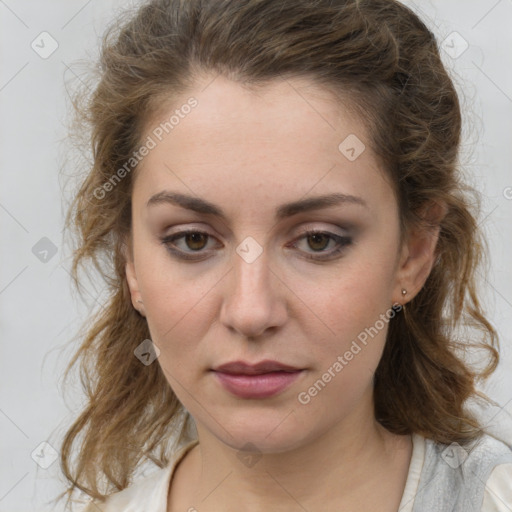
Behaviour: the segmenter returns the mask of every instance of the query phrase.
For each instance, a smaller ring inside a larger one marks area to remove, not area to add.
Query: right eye
[[[203,251],[212,235],[205,232],[194,229],[195,230],[187,230],[175,233],[171,235],[162,238],[161,241],[170,253],[175,257],[186,260],[202,259],[209,251]],[[180,246],[174,242],[183,239],[186,247]],[[198,257],[192,255],[198,253]],[[187,248],[192,251],[186,251]]]

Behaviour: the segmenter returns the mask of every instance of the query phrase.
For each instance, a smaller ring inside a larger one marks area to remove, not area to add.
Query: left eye
[[[214,237],[208,233],[196,230],[187,230],[170,235],[166,237],[162,238],[162,242],[173,256],[179,259],[190,260],[201,258],[201,253],[206,253],[209,251],[203,251],[207,245],[209,239]],[[351,237],[337,235],[331,232],[310,230],[302,234],[298,239],[300,241],[307,241],[309,247],[314,250],[305,258],[319,260],[329,258],[341,252],[344,248],[352,243]],[[182,239],[185,241],[185,247],[181,247],[175,242]],[[334,242],[334,249],[327,251],[326,250],[330,242]],[[289,245],[295,248],[298,244],[297,241]],[[195,252],[199,257],[193,255]],[[302,251],[307,253],[309,251]]]
[[[319,260],[329,258],[341,252],[344,248],[352,243],[352,239],[350,237],[337,235],[331,232],[311,230],[302,234],[299,240],[304,240],[308,242],[307,245],[313,249],[313,255],[309,254],[306,258]],[[334,249],[330,251],[324,251],[332,240],[334,243]],[[320,254],[320,256],[316,256],[315,253]],[[295,242],[293,246],[298,245]]]

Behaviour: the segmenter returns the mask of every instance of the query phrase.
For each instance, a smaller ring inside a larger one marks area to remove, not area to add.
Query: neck
[[[336,424],[322,435],[289,450],[277,453],[265,453],[252,459],[241,459],[238,450],[221,441],[200,424],[197,424],[199,444],[190,454],[188,470],[189,499],[198,510],[244,510],[251,512],[274,510],[296,510],[299,505],[308,510],[325,510],[328,499],[340,510],[340,504],[360,504],[364,497],[375,497],[375,487],[398,465],[397,451],[408,450],[406,467],[402,456],[400,466],[401,478],[405,486],[404,469],[406,474],[410,457],[411,441],[409,436],[395,436],[382,427],[373,417],[373,402],[369,400],[351,415]]]

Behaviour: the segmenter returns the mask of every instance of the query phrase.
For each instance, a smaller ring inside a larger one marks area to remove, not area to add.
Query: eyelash
[[[347,247],[352,244],[352,238],[350,237],[337,235],[328,231],[314,230],[306,230],[297,240],[307,239],[309,236],[320,235],[325,235],[337,243],[337,247],[325,256],[305,256],[306,259],[321,261],[330,259],[340,253]],[[173,249],[172,246],[176,247],[173,242],[186,236],[192,234],[196,234],[205,235],[206,237],[213,238],[209,233],[194,229],[192,230],[186,230],[161,238],[161,241],[166,248],[173,256],[183,260],[198,260],[202,258],[186,255],[191,254],[180,250]],[[200,253],[204,251],[200,250],[195,252]],[[296,246],[296,242],[291,245]]]

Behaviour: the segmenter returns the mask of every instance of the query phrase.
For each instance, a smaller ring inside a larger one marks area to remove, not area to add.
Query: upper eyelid
[[[299,231],[295,236],[299,236],[309,231],[324,232],[333,234],[339,236],[350,236],[351,233],[358,230],[357,226],[352,222],[343,222],[340,220],[332,222],[321,220],[315,220],[317,221],[303,222],[300,223],[301,228],[293,228],[289,231]],[[200,232],[212,237],[218,238],[215,234],[211,233],[208,228],[201,226],[190,225],[190,223],[183,226],[184,227],[172,226],[174,227],[178,227],[178,230],[163,236],[171,236],[189,232]],[[329,224],[333,227],[328,227],[318,226],[318,223]],[[335,225],[336,222],[342,225]]]
[[[349,232],[351,230],[345,229],[343,233],[338,233],[330,229],[326,228],[310,227],[307,226],[294,236],[294,240],[304,236],[311,232],[320,234],[324,234],[336,236],[341,237],[347,237],[351,236]],[[218,240],[218,237],[207,230],[203,228],[193,228],[184,228],[175,232],[167,234],[161,237],[163,239],[167,239],[175,237],[178,239],[191,233],[200,233],[216,239]]]

